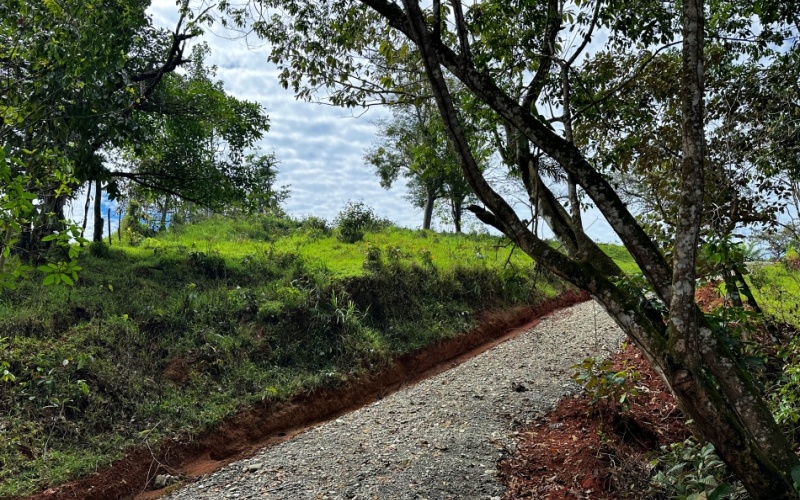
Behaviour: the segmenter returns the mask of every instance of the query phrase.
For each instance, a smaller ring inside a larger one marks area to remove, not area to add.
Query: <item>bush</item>
[[[340,241],[348,243],[354,243],[362,240],[365,232],[370,231],[376,231],[388,226],[388,221],[380,219],[372,208],[362,202],[356,202],[350,201],[337,216],[334,223],[338,229],[338,233],[337,237]]]
[[[327,220],[323,218],[314,216],[307,216],[306,218],[301,220],[300,224],[302,228],[310,232],[315,232],[328,233],[330,230]]]

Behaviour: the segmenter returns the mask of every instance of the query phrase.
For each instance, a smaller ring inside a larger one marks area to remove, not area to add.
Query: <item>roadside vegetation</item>
[[[352,203],[339,215],[337,228],[319,217],[298,220],[282,217],[212,217],[193,224],[176,224],[150,237],[129,229],[110,242],[92,243],[79,259],[80,275],[74,286],[43,286],[40,275],[0,294],[0,414],[0,498],[8,498],[84,475],[110,463],[132,447],[149,445],[169,436],[189,440],[243,407],[261,401],[282,401],[296,394],[339,385],[385,366],[395,357],[473,328],[482,312],[527,305],[556,294],[561,285],[540,274],[527,257],[500,238],[487,235],[445,234],[397,228],[375,216],[369,207]],[[354,228],[362,236],[352,241]]]
[[[678,411],[673,399],[657,375],[643,363],[640,351],[629,346],[610,359],[588,358],[574,368],[573,379],[586,389],[581,400],[564,400],[549,418],[564,423],[564,429],[537,432],[535,442],[527,437],[523,446],[536,446],[538,441],[550,442],[557,448],[560,439],[566,441],[565,451],[550,459],[529,455],[502,464],[502,473],[513,495],[525,490],[537,491],[549,483],[536,474],[528,478],[523,471],[564,461],[563,476],[555,481],[564,491],[573,485],[573,478],[598,477],[596,498],[710,498],[745,499],[751,497],[717,454],[714,447],[691,433],[691,423]],[[751,262],[746,266],[747,282],[763,314],[756,313],[752,304],[736,305],[725,282],[712,277],[702,281],[696,300],[712,324],[726,328],[729,333],[727,340],[741,366],[749,371],[762,391],[775,419],[796,450],[800,449],[800,299],[800,266],[793,246],[776,261]],[[583,444],[570,446],[570,433],[590,428],[593,434]],[[584,456],[586,463],[569,459],[569,455]],[[526,477],[525,481],[512,482],[516,474]],[[800,490],[800,475],[793,478]]]

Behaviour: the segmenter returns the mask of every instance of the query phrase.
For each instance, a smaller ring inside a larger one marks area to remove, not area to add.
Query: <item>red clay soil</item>
[[[623,413],[603,401],[592,407],[590,398],[583,394],[563,399],[546,418],[521,432],[516,451],[499,464],[499,477],[507,487],[505,499],[529,498],[540,499],[598,499],[637,498],[636,493],[630,493],[630,487],[636,476],[647,477],[644,454],[674,442],[683,441],[691,435],[679,410],[663,382],[651,369],[637,349],[631,346],[612,357],[617,371],[626,363],[642,375],[636,386],[641,393],[633,401],[629,410]]]
[[[535,325],[540,318],[556,310],[589,299],[586,293],[571,291],[536,306],[485,315],[475,330],[400,358],[386,369],[372,376],[345,386],[299,395],[287,402],[278,404],[272,403],[250,408],[225,421],[212,432],[195,440],[168,439],[158,447],[135,449],[109,467],[88,477],[40,492],[27,498],[39,500],[67,499],[100,500],[119,498],[154,498],[164,491],[152,491],[152,483],[156,475],[163,474],[191,478],[206,474],[231,462],[254,455],[260,449],[281,442],[313,425],[336,417],[382,398],[407,385],[415,383],[448,369]]]

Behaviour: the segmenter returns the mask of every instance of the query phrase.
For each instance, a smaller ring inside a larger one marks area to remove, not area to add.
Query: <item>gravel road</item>
[[[605,355],[617,350],[624,335],[598,304],[589,301],[558,312],[542,320],[538,326],[451,369],[339,418],[319,425],[286,442],[265,450],[252,458],[231,464],[173,493],[169,499],[224,498],[351,499],[490,499],[503,497],[503,486],[496,481],[495,462],[514,448],[515,429],[542,416],[562,397],[578,389],[569,377],[571,366],[588,356]]]

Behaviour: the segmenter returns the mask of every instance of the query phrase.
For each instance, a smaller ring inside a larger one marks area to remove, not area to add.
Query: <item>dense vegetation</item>
[[[668,385],[684,411],[754,498],[799,498],[800,460],[781,426],[792,425],[795,357],[793,344],[754,346],[745,325],[765,325],[758,306],[786,321],[796,320],[796,280],[800,178],[797,105],[800,32],[795,3],[774,1],[592,2],[484,0],[477,2],[255,0],[194,11],[189,0],[180,0],[174,31],[153,26],[146,1],[10,1],[0,4],[0,282],[6,324],[0,338],[3,391],[5,450],[2,476],[66,478],[65,470],[89,467],[85,460],[66,457],[59,443],[102,435],[96,448],[109,450],[137,438],[129,428],[139,426],[140,439],[204,426],[249,397],[280,398],[299,388],[356,375],[399,353],[465,327],[477,307],[525,300],[542,269],[590,293],[609,312]],[[203,240],[180,235],[179,224],[201,212],[279,214],[286,190],[276,186],[275,158],[252,150],[270,125],[261,105],[230,97],[203,61],[207,48],[186,45],[217,20],[266,40],[280,83],[300,97],[348,107],[387,105],[396,110],[384,136],[410,142],[392,151],[380,147],[365,157],[388,186],[402,173],[411,180],[412,202],[425,208],[426,225],[437,198],[448,198],[457,231],[463,209],[500,232],[537,263],[536,273],[483,247],[437,256],[432,245],[406,246],[415,237],[360,242],[383,225],[356,205],[339,220],[335,242],[320,220],[265,219],[269,230],[242,229],[269,243],[251,251],[241,236],[221,231]],[[602,213],[637,264],[622,267],[584,231],[583,212],[588,202]],[[95,190],[94,243],[79,261],[83,230],[65,219],[64,208],[79,184]],[[740,246],[747,231],[759,232],[772,251],[785,255],[787,268],[764,268],[749,278]],[[102,193],[127,203],[128,246],[102,244]],[[730,304],[721,314],[699,310],[695,283],[721,275]],[[788,367],[780,378],[762,378],[752,360],[761,347],[775,351]],[[497,166],[518,187],[532,217],[521,220],[514,194],[504,193],[492,178]],[[143,235],[140,210],[158,212],[163,230],[171,213],[172,236]],[[192,409],[189,398],[201,394],[220,403]],[[356,244],[364,258],[342,257],[340,248]],[[540,238],[540,222],[546,223],[560,246]],[[116,439],[102,433],[115,428],[129,433]],[[60,290],[41,289],[39,283],[68,285]],[[435,337],[419,339],[416,330],[432,331]]]
[[[486,235],[450,235],[397,228],[368,215],[362,240],[344,243],[342,229],[348,227],[346,214],[334,231],[320,218],[211,218],[197,223],[175,226],[149,239],[129,230],[111,244],[95,243],[80,257],[81,275],[74,287],[41,286],[41,277],[22,282],[16,290],[5,290],[0,298],[0,367],[5,373],[1,386],[0,497],[13,496],[85,474],[119,456],[124,450],[172,435],[194,436],[246,404],[267,400],[282,400],[299,392],[342,383],[386,365],[393,357],[471,329],[482,311],[528,304],[554,294],[557,288],[532,266],[529,258],[499,238]]]

